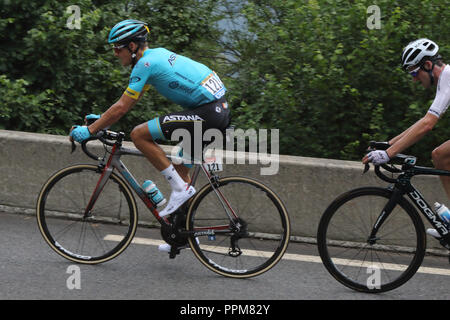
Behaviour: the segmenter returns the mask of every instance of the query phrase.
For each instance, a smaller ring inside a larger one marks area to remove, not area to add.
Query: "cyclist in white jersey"
[[[413,78],[414,82],[420,81],[423,87],[428,88],[437,86],[435,99],[425,115],[410,127],[388,142],[390,146],[387,150],[380,150],[372,151],[363,158],[363,163],[371,162],[376,165],[387,163],[391,157],[396,155],[417,142],[427,133],[431,131],[440,118],[445,112],[450,104],[450,66],[443,63],[442,58],[438,53],[439,48],[436,43],[428,39],[422,38],[409,43],[403,50],[402,59],[402,66]],[[450,170],[450,140],[448,140],[433,150],[432,155],[433,163],[436,169]],[[450,177],[440,176],[441,181],[448,196],[450,199]]]

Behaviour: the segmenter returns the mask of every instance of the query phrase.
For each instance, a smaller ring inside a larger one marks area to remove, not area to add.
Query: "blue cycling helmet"
[[[146,41],[146,36],[149,32],[149,29],[146,23],[138,20],[129,19],[120,22],[115,25],[110,32],[108,39],[108,43],[125,43],[133,41],[133,40],[138,41]]]

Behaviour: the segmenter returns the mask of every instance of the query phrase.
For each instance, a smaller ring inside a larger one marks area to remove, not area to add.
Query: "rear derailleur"
[[[230,247],[228,253],[228,255],[232,257],[236,257],[241,256],[242,252],[238,244],[238,240],[242,238],[248,237],[247,223],[242,219],[238,218],[240,219],[235,220],[231,226],[230,224],[230,229],[232,230],[233,234],[231,237],[230,242]]]

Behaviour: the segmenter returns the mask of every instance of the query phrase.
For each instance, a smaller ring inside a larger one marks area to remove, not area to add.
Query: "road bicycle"
[[[42,188],[37,201],[37,223],[44,239],[55,252],[69,260],[83,264],[97,264],[111,260],[123,252],[132,241],[138,226],[138,209],[132,190],[138,196],[160,224],[161,237],[171,245],[170,258],[174,258],[179,252],[180,247],[189,246],[196,257],[209,269],[224,276],[235,278],[247,278],[259,275],[274,267],[281,259],[287,248],[290,236],[290,223],[288,213],[282,201],[268,186],[254,179],[241,176],[219,177],[221,164],[216,162],[208,163],[203,161],[195,164],[191,184],[195,185],[200,172],[204,173],[208,180],[186,204],[168,217],[160,217],[158,210],[138,182],[120,159],[124,155],[144,156],[136,149],[123,147],[124,133],[104,130],[80,144],[83,152],[92,159],[98,161],[98,165],[80,164],[65,168],[52,175]],[[96,156],[87,146],[87,142],[99,140],[106,150],[103,157]]]
[[[387,187],[363,187],[346,192],[339,196],[330,204],[321,217],[317,235],[319,253],[325,267],[334,278],[347,287],[361,292],[376,293],[392,290],[407,282],[416,272],[421,265],[426,252],[426,232],[420,215],[413,205],[418,209],[437,231],[441,237],[436,238],[444,248],[444,255],[450,248],[450,230],[438,214],[434,212],[421,194],[410,182],[413,177],[419,175],[429,175],[450,176],[450,171],[440,170],[416,165],[416,157],[399,154],[387,164],[375,167],[375,173],[381,179],[391,184]],[[370,142],[370,150],[387,149],[387,143]],[[370,165],[366,164],[364,173],[368,171]],[[409,202],[405,196],[409,196]]]

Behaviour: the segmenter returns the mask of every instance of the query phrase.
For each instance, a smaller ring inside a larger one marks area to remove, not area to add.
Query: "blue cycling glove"
[[[77,126],[79,125],[73,127],[75,128],[71,131],[70,136],[76,141],[80,143],[87,139],[91,137],[91,133],[89,131],[87,126]]]
[[[100,119],[101,116],[96,114],[90,114],[85,116],[85,122],[86,124],[90,124],[94,122],[99,119]]]

